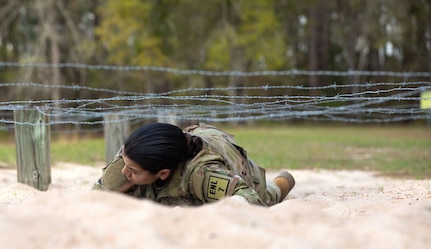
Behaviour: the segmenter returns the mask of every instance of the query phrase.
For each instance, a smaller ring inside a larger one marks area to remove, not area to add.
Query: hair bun
[[[203,142],[201,138],[197,136],[186,133],[185,134],[187,147],[186,152],[186,159],[189,159],[194,157],[201,151],[203,146]]]

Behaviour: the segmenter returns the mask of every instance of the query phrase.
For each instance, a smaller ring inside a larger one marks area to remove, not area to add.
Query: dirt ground
[[[16,169],[0,169],[0,248],[191,248],[354,248],[429,248],[431,244],[431,180],[411,180],[380,177],[372,172],[352,171],[302,170],[290,170],[296,179],[297,185],[285,201],[269,208],[248,205],[231,198],[199,207],[166,207],[144,200],[137,200],[118,194],[89,190],[101,173],[101,168],[62,163],[52,168],[52,183],[47,191],[43,192],[17,182]],[[268,172],[268,179],[275,177],[277,172]]]

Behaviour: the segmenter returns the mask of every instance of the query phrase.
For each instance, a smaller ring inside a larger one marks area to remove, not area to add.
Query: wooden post
[[[18,182],[26,184],[42,191],[46,191],[51,181],[50,154],[50,134],[49,117],[45,116],[36,110],[14,110],[15,130],[16,153],[17,163],[17,168]]]
[[[118,121],[121,119],[121,115],[117,114],[108,114],[104,116],[104,130],[105,148],[106,150],[105,155],[106,163],[109,163],[117,153],[120,148],[124,143],[130,132],[130,121]]]

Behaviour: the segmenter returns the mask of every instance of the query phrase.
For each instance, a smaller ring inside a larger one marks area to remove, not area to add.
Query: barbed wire
[[[423,120],[430,119],[430,109],[421,109],[419,103],[424,100],[420,93],[431,90],[431,81],[417,81],[407,82],[408,78],[431,78],[431,72],[360,71],[356,70],[338,71],[314,71],[302,70],[260,71],[248,72],[228,71],[190,70],[152,66],[136,66],[94,65],[78,63],[25,63],[0,61],[0,67],[70,68],[93,70],[126,71],[149,71],[182,75],[196,75],[216,77],[229,76],[245,77],[264,76],[338,76],[342,77],[359,76],[383,76],[403,78],[403,82],[367,82],[356,84],[331,84],[316,86],[263,84],[259,86],[224,87],[191,87],[158,93],[144,93],[92,87],[71,84],[67,85],[56,82],[45,84],[30,82],[10,82],[0,83],[0,89],[55,89],[83,93],[79,96],[101,96],[102,92],[104,97],[72,99],[17,99],[0,101],[0,125],[31,124],[24,122],[18,122],[13,119],[13,112],[21,110],[35,110],[51,119],[46,125],[84,125],[99,126],[107,123],[128,121],[137,122],[150,119],[168,119],[183,122],[243,122],[261,120],[288,120],[295,119],[321,121],[335,121],[357,123],[373,123]],[[105,120],[106,115],[119,115],[118,120]],[[325,92],[325,95],[309,95],[310,91]],[[238,96],[238,92],[245,93]]]
[[[112,97],[80,99],[71,99],[13,100],[0,102],[0,125],[33,124],[26,122],[18,122],[13,119],[12,112],[20,110],[35,110],[51,118],[47,125],[101,125],[111,122],[119,122],[128,121],[137,122],[141,120],[170,118],[179,122],[242,122],[264,120],[286,120],[297,119],[319,121],[334,121],[354,123],[374,123],[425,120],[431,116],[429,110],[419,108],[419,103],[423,98],[419,95],[425,91],[431,90],[431,82],[422,81],[417,82],[348,84],[344,85],[331,84],[317,87],[297,86],[275,86],[265,85],[253,87],[201,88],[190,88],[160,93],[148,93],[128,92],[80,86],[50,85],[35,83],[0,83],[0,87],[49,88],[58,88],[74,91],[85,91],[111,93]],[[332,95],[313,96],[290,93],[289,90],[336,89],[352,89],[356,88],[355,92],[342,93],[337,91]],[[286,90],[284,95],[272,95],[266,96],[266,92],[271,89]],[[257,94],[235,95],[231,94],[238,90],[252,90]],[[118,120],[105,120],[106,115],[119,115]],[[204,94],[208,91],[213,92],[223,92],[227,94]]]
[[[275,89],[276,90],[326,90],[330,89],[334,90],[346,88],[362,88],[369,89],[375,87],[392,87],[404,90],[408,90],[407,86],[424,85],[430,84],[430,82],[424,81],[418,81],[414,82],[380,82],[374,83],[366,82],[362,84],[340,84],[334,83],[329,85],[321,86],[286,85],[275,85],[277,86],[267,85],[248,87],[223,87],[203,88],[191,87],[184,89],[176,90],[160,93],[146,93],[148,94],[134,92],[113,90],[111,89],[98,88],[76,85],[56,85],[36,83],[32,82],[24,83],[0,83],[0,87],[27,87],[61,89],[71,90],[76,91],[85,90],[97,92],[111,93],[117,95],[168,95],[192,92],[197,92],[202,91],[206,92],[211,91],[222,91],[245,90],[261,90],[266,91]]]
[[[108,65],[95,65],[79,63],[30,63],[10,62],[0,61],[0,67],[16,67],[20,68],[25,67],[50,68],[71,68],[93,70],[122,71],[148,71],[161,72],[182,75],[222,76],[252,77],[257,76],[298,76],[302,75],[323,76],[339,76],[343,77],[352,76],[382,76],[397,77],[406,79],[414,77],[425,77],[427,78],[431,77],[431,72],[405,72],[383,71],[366,71],[358,70],[336,71],[325,71],[327,70],[318,71],[300,70],[296,69],[275,71],[267,70],[247,72],[239,71],[216,71],[189,69],[183,69],[155,66],[136,66],[128,65],[124,66]]]

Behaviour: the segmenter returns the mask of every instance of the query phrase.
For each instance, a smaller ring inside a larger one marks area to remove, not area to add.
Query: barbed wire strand
[[[261,95],[252,96],[210,95],[205,94],[188,96],[167,95],[168,92],[159,94],[144,94],[131,92],[111,91],[113,93],[122,93],[127,96],[119,96],[91,99],[31,100],[17,100],[0,102],[0,112],[5,113],[13,111],[35,109],[42,114],[54,118],[45,125],[101,125],[111,122],[133,121],[147,119],[162,119],[173,115],[173,119],[179,121],[228,122],[234,121],[275,120],[282,120],[299,119],[321,121],[334,121],[364,123],[373,122],[396,122],[408,120],[421,120],[429,118],[428,111],[419,108],[419,101],[423,100],[420,93],[431,89],[431,82],[404,82],[400,83],[385,83],[384,85],[392,85],[390,89],[367,90],[372,87],[380,87],[382,83],[372,83],[362,91],[351,93],[337,93],[332,96],[314,96],[292,95],[267,96]],[[30,123],[14,121],[10,115],[3,114],[0,124],[19,124],[34,125]],[[5,83],[0,86],[45,87],[45,85],[30,83]],[[98,91],[97,88],[58,86],[58,87],[75,91]],[[103,117],[111,114],[120,114],[121,118],[117,120],[104,121]],[[288,86],[269,86],[265,86],[246,88],[264,91],[270,87],[285,88],[289,90]],[[233,88],[204,88],[209,90],[230,91]],[[175,92],[175,94],[186,93],[191,89],[183,89]],[[153,103],[158,101],[169,101],[169,104]],[[333,85],[328,85],[321,88],[333,88]],[[101,93],[110,89],[100,89]],[[345,85],[345,87],[352,87],[352,85]],[[196,103],[183,103],[190,101]]]
[[[343,77],[350,76],[384,76],[406,78],[404,79],[415,77],[431,77],[431,72],[404,72],[382,71],[366,71],[358,70],[336,71],[314,71],[293,69],[289,70],[271,71],[271,70],[247,72],[237,71],[215,71],[191,69],[183,69],[155,66],[136,66],[128,65],[124,66],[108,65],[95,65],[79,63],[42,63],[34,62],[30,63],[10,62],[0,61],[0,67],[27,67],[50,68],[71,68],[93,70],[124,71],[149,71],[169,73],[183,75],[221,76],[253,77],[256,76],[297,76],[302,75],[325,76],[339,76]]]

